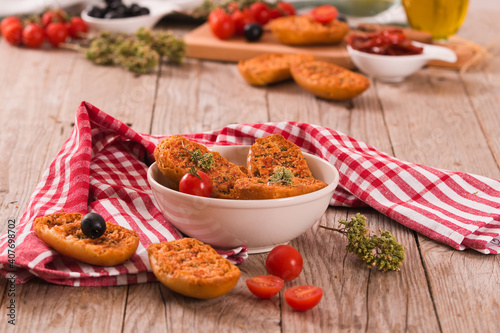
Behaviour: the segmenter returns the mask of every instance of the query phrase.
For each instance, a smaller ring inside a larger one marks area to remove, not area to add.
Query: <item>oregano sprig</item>
[[[405,247],[397,242],[396,238],[388,231],[380,231],[380,236],[370,234],[369,230],[366,226],[366,217],[358,213],[349,221],[345,220],[339,220],[341,228],[333,228],[321,225],[321,228],[338,232],[346,236],[349,242],[346,248],[347,251],[354,254],[369,267],[375,266],[382,271],[387,271],[389,270],[398,271],[404,260],[405,254]]]

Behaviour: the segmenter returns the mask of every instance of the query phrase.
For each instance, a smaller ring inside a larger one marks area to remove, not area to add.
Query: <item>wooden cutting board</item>
[[[270,32],[264,32],[262,38],[257,42],[248,42],[242,37],[236,37],[226,40],[220,40],[211,33],[209,26],[205,23],[183,37],[187,46],[187,57],[221,61],[236,62],[240,60],[245,60],[260,55],[268,53],[276,53],[293,54],[300,53],[313,55],[316,59],[330,62],[349,69],[356,68],[351,60],[344,44],[329,46],[302,46],[298,47],[281,44]]]

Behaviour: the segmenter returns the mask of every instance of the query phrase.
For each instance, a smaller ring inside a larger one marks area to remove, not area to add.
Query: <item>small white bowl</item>
[[[393,56],[385,55],[380,55],[363,52],[354,49],[348,45],[347,50],[353,62],[358,69],[369,76],[384,82],[402,82],[406,76],[413,74],[424,66],[431,60],[439,60],[451,63],[457,62],[457,56],[453,51],[445,47],[413,42],[414,45],[423,47],[423,53],[416,55]]]
[[[236,200],[200,197],[186,194],[168,188],[168,181],[159,170],[155,162],[150,166],[147,177],[155,198],[164,216],[182,233],[218,248],[228,249],[246,245],[249,253],[260,253],[269,251],[277,245],[287,243],[309,229],[321,218],[328,206],[339,180],[339,173],[332,164],[316,156],[304,153],[305,157],[314,177],[325,182],[328,186],[320,190],[303,195],[288,198],[261,200]],[[219,152],[230,161],[239,165],[246,165],[246,160],[250,146],[217,146],[209,149]]]
[[[143,7],[147,7],[150,11],[150,15],[144,15],[132,17],[124,18],[108,19],[91,17],[87,13],[88,9],[84,9],[81,13],[82,20],[85,21],[91,30],[104,30],[112,32],[121,32],[131,34],[135,33],[140,27],[152,28],[166,15],[175,11],[179,11],[183,8],[175,2],[163,2],[152,0],[141,0],[143,1],[134,2]],[[127,1],[122,1],[127,5],[129,5]]]

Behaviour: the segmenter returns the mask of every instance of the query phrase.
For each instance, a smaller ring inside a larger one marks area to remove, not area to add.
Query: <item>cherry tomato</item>
[[[290,3],[286,2],[280,2],[277,4],[277,8],[286,16],[291,16],[296,15],[296,11],[294,6]]]
[[[230,14],[234,12],[235,10],[239,9],[239,5],[238,2],[232,2],[228,4],[226,8],[227,8],[227,10]]]
[[[46,34],[47,38],[52,45],[56,47],[63,43],[67,40],[68,35],[68,31],[64,23],[54,22],[50,23],[49,23],[45,29]]]
[[[233,36],[235,31],[235,25],[230,15],[221,8],[219,8],[212,11],[209,15],[208,19],[210,28],[213,34],[220,39],[224,40],[229,38]]]
[[[302,271],[303,265],[303,261],[302,257],[298,251],[291,246],[287,245],[278,245],[271,250],[268,255],[266,259],[266,268],[269,274],[277,276],[281,278],[286,281],[292,280],[298,277]]]
[[[30,23],[23,29],[22,34],[22,40],[24,45],[31,48],[39,48],[42,44],[45,38],[45,34],[43,28],[35,23],[31,22],[33,23]]]
[[[67,14],[62,10],[58,9],[56,10],[51,10],[47,11],[42,15],[41,19],[41,23],[43,27],[47,27],[50,23],[54,22],[63,23],[65,22],[65,17]]]
[[[322,5],[315,8],[311,11],[311,15],[314,20],[320,23],[325,24],[326,24],[336,19],[338,15],[338,11],[334,6],[330,5]]]
[[[248,24],[255,22],[255,20],[249,8],[241,10],[238,9],[234,11],[231,15],[231,17],[235,25],[235,33],[238,35],[243,35],[244,31],[244,27]]]
[[[181,179],[179,185],[179,191],[183,193],[200,196],[210,197],[212,192],[212,184],[211,180],[208,175],[204,172],[199,170],[198,171],[194,170],[185,174]]]
[[[274,20],[275,19],[283,16],[283,15],[280,10],[276,8],[272,8],[271,10],[270,8],[270,20]]]
[[[19,17],[14,16],[10,16],[3,19],[0,24],[0,29],[3,36],[3,33],[4,27],[13,23],[17,23],[20,25],[22,25],[22,23]]]
[[[14,45],[20,45],[22,41],[22,31],[23,29],[21,24],[20,21],[13,21],[15,20],[3,25],[1,29],[1,32],[3,37],[9,44]]]
[[[270,15],[270,10],[267,4],[266,4],[262,2],[255,2],[250,6],[250,10],[256,22],[262,24],[260,25],[264,25],[269,22],[271,18]]]
[[[247,286],[252,293],[259,298],[266,299],[270,298],[275,295],[281,290],[284,285],[284,280],[276,276],[270,275],[260,275],[262,276],[257,276],[246,280]]]
[[[284,294],[286,302],[296,311],[305,311],[311,309],[317,305],[320,301],[323,294],[323,290],[319,287],[307,285],[293,287],[285,291]]]
[[[72,17],[69,23],[68,31],[70,36],[75,39],[79,39],[84,38],[86,34],[88,31],[88,27],[81,17]]]

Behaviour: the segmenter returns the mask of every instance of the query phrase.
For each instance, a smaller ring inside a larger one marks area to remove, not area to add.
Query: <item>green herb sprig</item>
[[[105,31],[100,32],[94,37],[89,39],[89,46],[84,48],[85,55],[87,59],[99,65],[114,65],[123,67],[134,73],[143,74],[150,72],[157,67],[160,60],[165,57],[171,62],[177,64],[181,63],[185,54],[185,44],[182,38],[174,36],[172,33],[164,31],[154,32],[150,29],[142,27],[136,33],[132,35],[121,33],[113,33]]]
[[[347,251],[354,254],[369,267],[375,266],[382,271],[399,271],[405,257],[405,247],[397,242],[396,238],[388,231],[380,231],[380,236],[374,235],[370,235],[369,230],[366,226],[366,217],[358,213],[349,221],[343,220],[338,221],[341,225],[339,229],[320,225],[321,228],[338,232],[346,236],[349,242],[346,248]]]
[[[281,167],[280,167],[270,176],[269,181],[271,183],[285,185],[289,186],[293,184],[293,173],[288,169]]]

